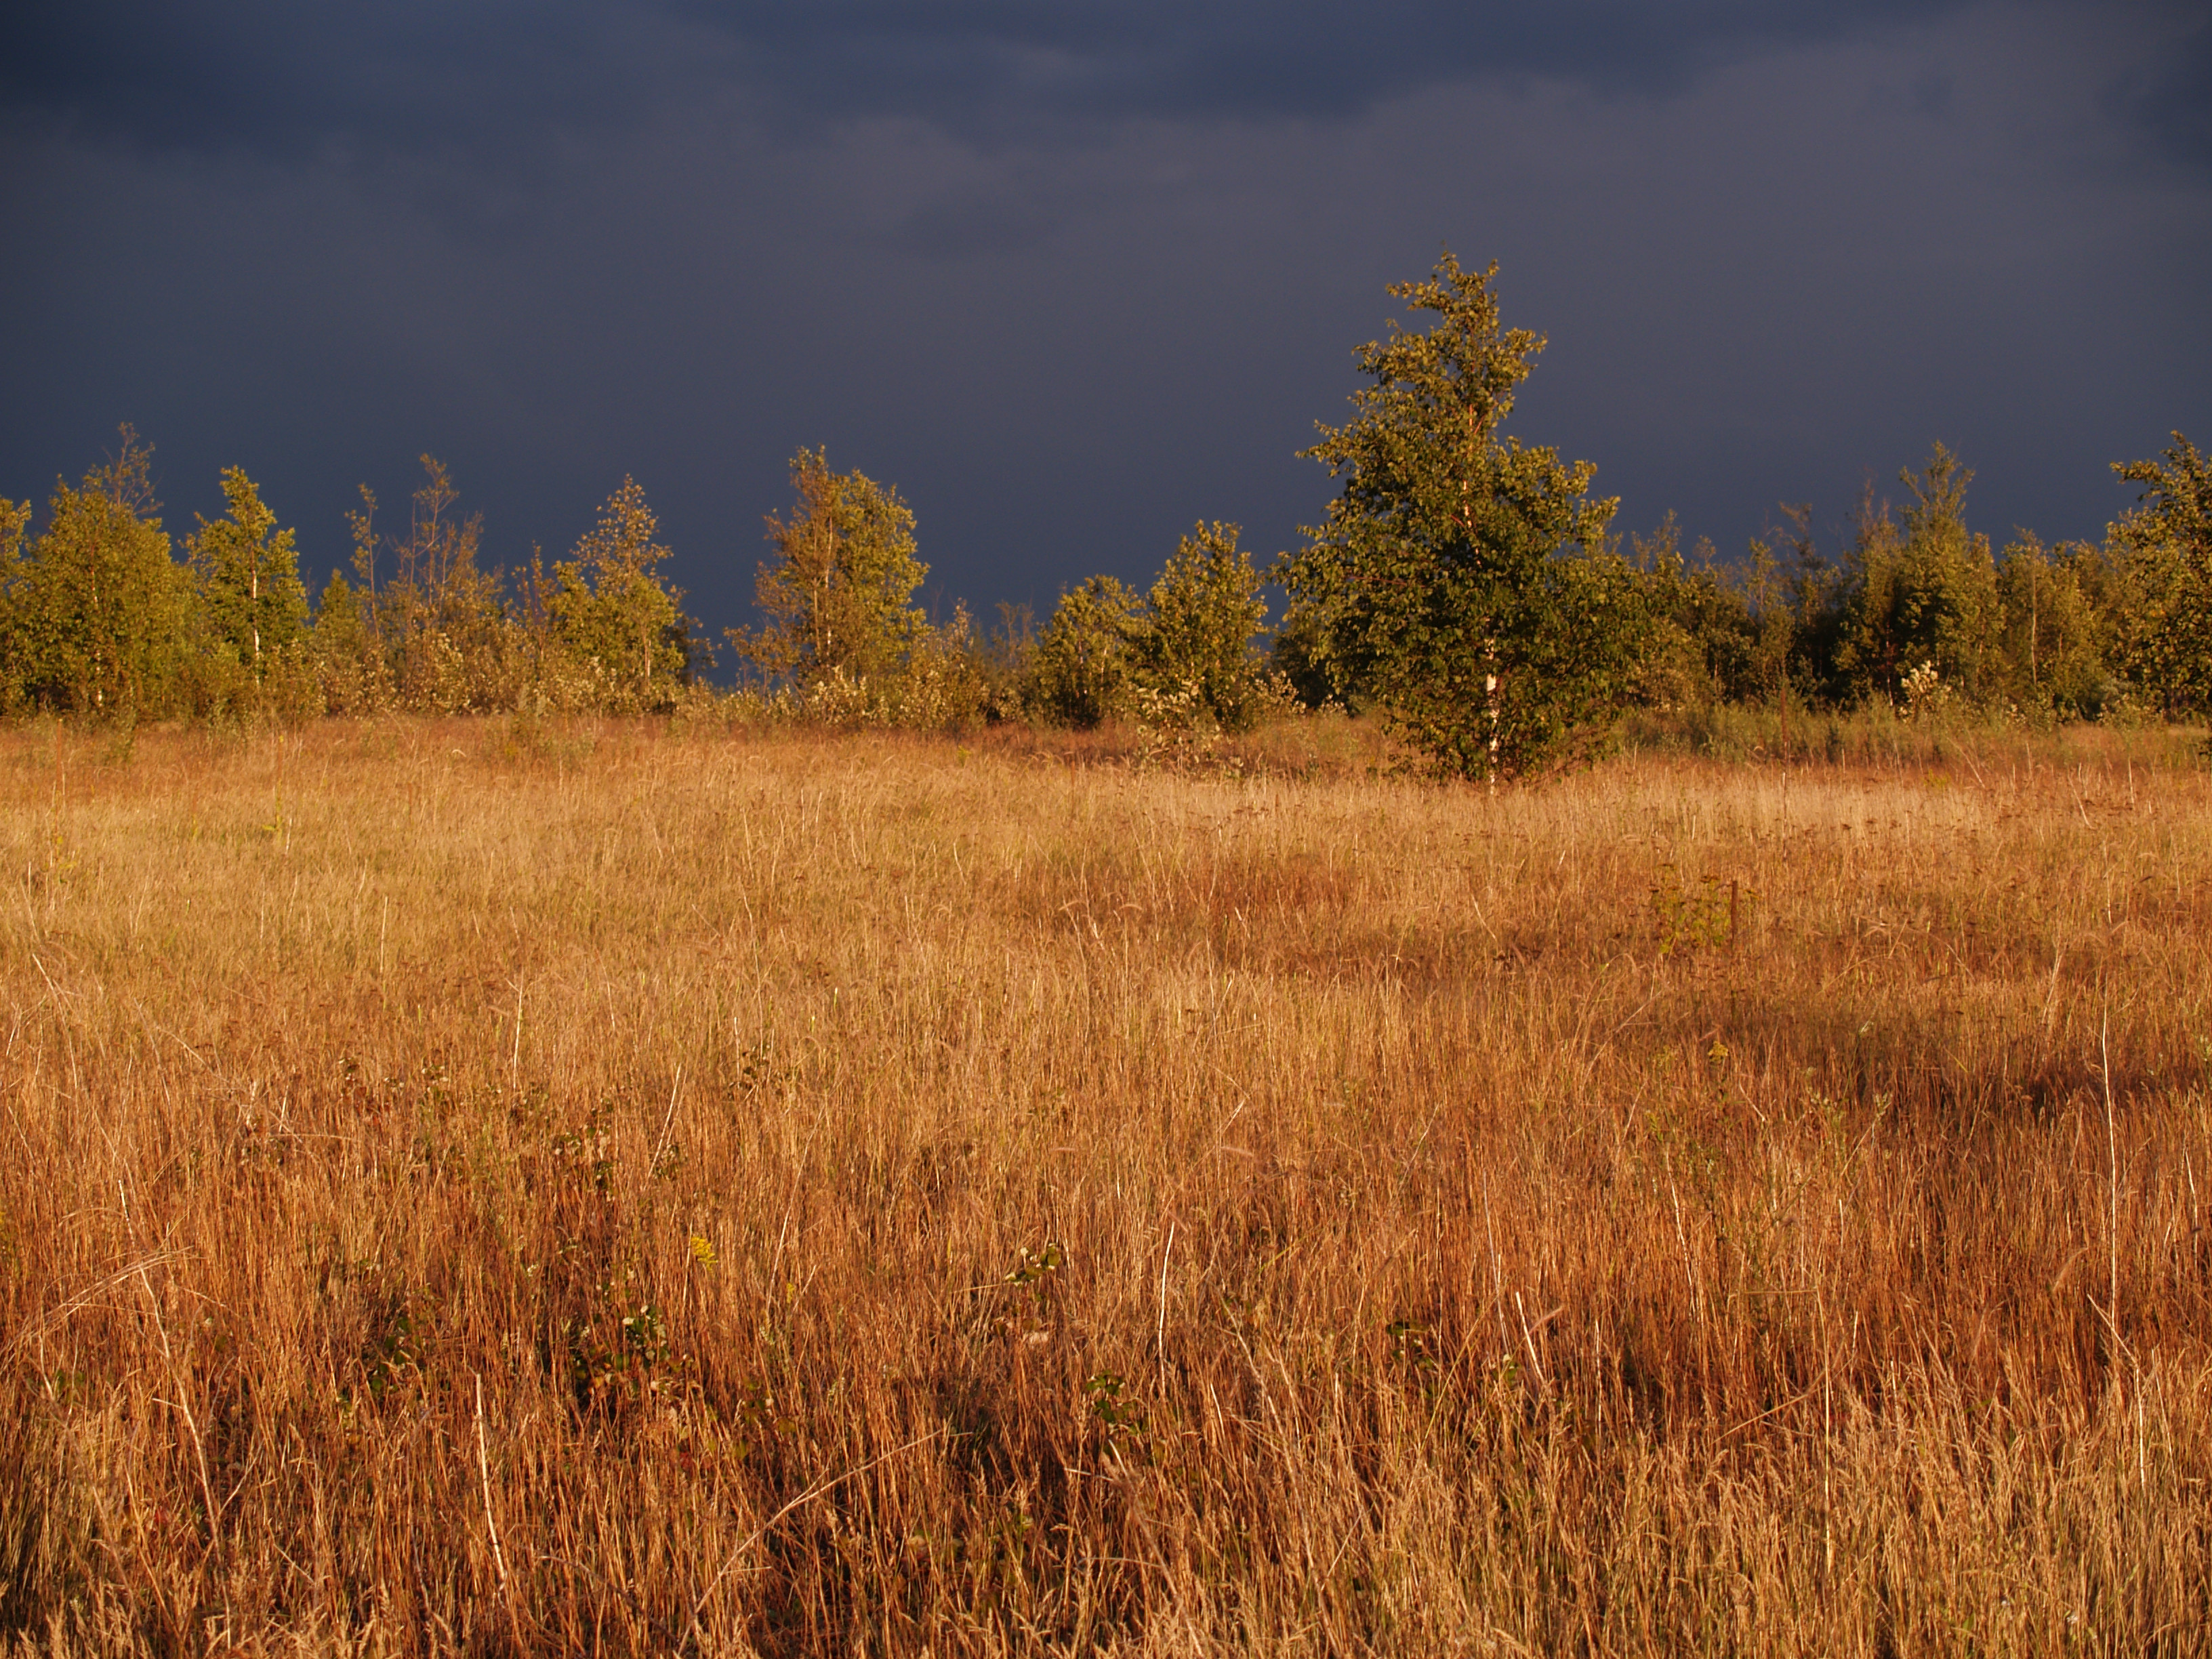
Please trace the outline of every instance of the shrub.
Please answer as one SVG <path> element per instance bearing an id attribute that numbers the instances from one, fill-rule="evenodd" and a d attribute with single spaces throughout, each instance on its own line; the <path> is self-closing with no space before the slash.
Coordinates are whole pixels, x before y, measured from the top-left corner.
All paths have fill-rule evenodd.
<path id="1" fill-rule="evenodd" d="M 594 527 L 580 540 L 571 559 L 555 565 L 553 592 L 546 602 L 547 621 L 554 641 L 595 684 L 594 706 L 612 713 L 665 712 L 690 680 L 696 648 L 680 605 L 682 592 L 665 586 L 658 569 L 670 550 L 656 542 L 657 521 L 636 482 L 628 477 L 605 504 Z"/>
<path id="2" fill-rule="evenodd" d="M 857 472 L 834 474 L 827 466 L 826 450 L 800 451 L 790 471 L 797 501 L 788 520 L 767 519 L 768 533 L 778 556 L 760 566 L 755 594 L 766 621 L 759 629 L 730 629 L 726 635 L 736 652 L 771 680 L 787 682 L 799 690 L 828 677 L 859 683 L 894 674 L 927 623 L 910 599 L 929 568 L 916 557 L 913 514 L 895 492 Z"/>
<path id="3" fill-rule="evenodd" d="M 1968 532 L 1965 520 L 1966 492 L 1973 475 L 1940 442 L 1920 472 L 1899 473 L 1913 497 L 1899 523 L 1886 501 L 1877 507 L 1869 494 L 1861 509 L 1857 536 L 1847 564 L 1846 617 L 1838 664 L 1854 695 L 1896 702 L 1905 696 L 1905 678 L 1924 665 L 1932 666 L 1944 685 L 1971 704 L 1986 701 L 2000 617 L 1996 569 L 1986 536 Z"/>
<path id="4" fill-rule="evenodd" d="M 2159 459 L 2113 464 L 2118 477 L 2142 486 L 2142 505 L 2113 526 L 2110 540 L 2121 580 L 2114 643 L 2115 666 L 2172 715 L 2212 711 L 2212 464 L 2179 430 Z"/>
<path id="5" fill-rule="evenodd" d="M 1123 711 L 1136 673 L 1142 632 L 1141 602 L 1138 595 L 1111 575 L 1097 575 L 1062 594 L 1054 612 L 1038 637 L 1030 663 L 1027 697 L 1035 711 L 1054 723 L 1088 729 Z"/>
<path id="6" fill-rule="evenodd" d="M 1202 522 L 1180 542 L 1152 588 L 1148 606 L 1136 622 L 1135 640 L 1139 676 L 1158 696 L 1186 700 L 1192 714 L 1230 731 L 1249 730 L 1269 700 L 1269 678 L 1254 650 L 1254 641 L 1265 624 L 1267 606 L 1249 555 L 1238 547 L 1239 526 Z"/>
<path id="7" fill-rule="evenodd" d="M 11 560 L 9 574 L 9 657 L 5 677 L 17 702 L 46 710 L 109 720 L 169 713 L 176 702 L 191 599 L 190 574 L 174 562 L 153 499 L 149 449 L 125 426 L 119 452 L 106 466 L 88 473 L 78 489 L 58 482 L 50 501 L 46 525 L 26 559 Z M 11 508 L 9 517 L 19 538 L 28 510 Z"/>

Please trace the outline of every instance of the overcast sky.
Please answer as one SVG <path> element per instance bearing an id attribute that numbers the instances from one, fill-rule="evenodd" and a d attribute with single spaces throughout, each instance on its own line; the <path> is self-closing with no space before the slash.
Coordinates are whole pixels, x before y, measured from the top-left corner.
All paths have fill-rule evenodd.
<path id="1" fill-rule="evenodd" d="M 367 482 L 398 518 L 425 449 L 447 462 L 496 563 L 563 555 L 627 473 L 647 489 L 695 611 L 716 631 L 745 615 L 764 515 L 787 505 L 788 459 L 802 445 L 897 487 L 913 507 L 935 595 L 1050 606 L 1061 586 L 1097 570 L 1146 580 L 1194 520 L 1235 519 L 1265 556 L 1320 517 L 1332 485 L 1296 452 L 1346 410 L 1354 349 L 1401 311 L 1383 286 L 1425 273 L 1441 249 L 1498 265 L 1504 321 L 1550 337 L 1509 431 L 1593 461 L 1628 531 L 1673 510 L 1732 555 L 1788 500 L 1839 526 L 1869 474 L 1885 489 L 1940 438 L 1976 471 L 1969 520 L 1993 536 L 2094 537 L 2133 500 L 2106 464 L 2156 453 L 2173 427 L 2212 443 L 2212 4 L 1451 3 L 1438 0 L 1020 0 L 323 4 L 29 0 L 0 21 L 1 495 L 37 497 L 100 461 L 125 420 L 150 441 L 171 526 L 219 511 L 218 470 L 242 464 L 299 537 L 312 587 L 347 555 L 343 514 Z"/>

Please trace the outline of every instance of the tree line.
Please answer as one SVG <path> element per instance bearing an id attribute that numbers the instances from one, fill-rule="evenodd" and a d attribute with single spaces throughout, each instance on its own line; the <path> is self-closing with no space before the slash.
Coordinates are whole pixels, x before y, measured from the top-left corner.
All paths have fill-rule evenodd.
<path id="1" fill-rule="evenodd" d="M 1389 289 L 1437 320 L 1362 347 L 1354 418 L 1306 452 L 1344 481 L 1326 519 L 1277 568 L 1292 603 L 1275 647 L 1308 699 L 1328 695 L 1373 703 L 1443 772 L 1476 776 L 1526 772 L 1576 750 L 1632 706 L 1672 711 L 1723 704 L 1971 710 L 2039 723 L 2134 712 L 2183 719 L 2212 708 L 2212 477 L 2203 455 L 2179 432 L 2159 459 L 2114 465 L 2141 496 L 2102 544 L 2048 546 L 2023 531 L 1998 551 L 1966 521 L 1968 472 L 1943 445 L 1905 473 L 1899 507 L 1868 494 L 1833 557 L 1816 546 L 1809 505 L 1783 509 L 1781 529 L 1753 542 L 1743 563 L 1724 566 L 1707 543 L 1685 556 L 1672 516 L 1624 550 L 1610 528 L 1618 502 L 1590 495 L 1595 469 L 1500 434 L 1543 339 L 1501 325 L 1489 270 L 1465 270 L 1446 252 L 1431 277 Z"/>
<path id="2" fill-rule="evenodd" d="M 372 492 L 349 517 L 354 555 L 310 603 L 296 543 L 240 468 L 222 474 L 227 514 L 173 541 L 155 499 L 150 449 L 126 426 L 118 452 L 75 484 L 58 482 L 40 526 L 30 504 L 0 499 L 0 713 L 101 720 L 284 718 L 383 713 L 662 713 L 720 696 L 702 679 L 715 654 L 662 568 L 670 554 L 641 489 L 626 478 L 567 559 L 507 571 L 483 564 L 481 514 L 462 515 L 448 469 L 428 455 L 403 530 L 382 530 Z M 963 607 L 935 623 L 913 601 L 929 568 L 917 556 L 914 515 L 895 489 L 830 467 L 825 453 L 802 451 L 792 465 L 794 507 L 766 522 L 775 556 L 759 568 L 759 626 L 725 630 L 754 713 L 823 722 L 940 728 L 1011 719 L 1087 726 L 1118 718 L 1249 727 L 1270 698 L 1288 703 L 1256 648 L 1267 619 L 1260 576 L 1231 525 L 1199 526 L 1146 595 L 1101 576 L 1068 597 L 1042 631 L 1009 606 L 988 639 Z"/>
<path id="3" fill-rule="evenodd" d="M 404 533 L 380 533 L 372 492 L 351 514 L 354 579 L 336 570 L 313 606 L 301 574 L 296 542 L 240 468 L 222 473 L 226 515 L 184 536 L 180 560 L 154 499 L 150 449 L 126 426 L 118 452 L 75 486 L 58 482 L 35 538 L 31 505 L 0 500 L 0 710 L 95 719 L 302 717 L 397 710 L 470 714 L 540 707 L 630 713 L 666 708 L 691 681 L 698 659 L 694 627 L 659 569 L 668 555 L 641 489 L 626 478 L 568 559 L 509 574 L 480 564 L 481 516 L 461 517 L 447 469 L 428 455 Z"/>
<path id="4" fill-rule="evenodd" d="M 939 623 L 914 604 L 924 578 L 912 511 L 894 489 L 802 449 L 756 586 L 759 624 L 726 630 L 749 710 L 765 718 L 942 729 L 988 721 L 1244 730 L 1274 714 L 1333 703 L 1379 716 L 1440 775 L 1522 775 L 1583 750 L 1632 708 L 1672 714 L 1722 706 L 1975 713 L 2038 724 L 2124 715 L 2191 719 L 2212 712 L 2212 470 L 2182 434 L 2155 459 L 2113 464 L 2140 498 L 2101 543 L 2048 545 L 2023 530 L 1998 550 L 1966 520 L 1970 471 L 1939 443 L 1893 503 L 1868 492 L 1833 555 L 1817 545 L 1810 506 L 1792 507 L 1734 563 L 1702 540 L 1686 554 L 1672 514 L 1648 535 L 1615 536 L 1616 501 L 1591 495 L 1595 469 L 1501 431 L 1545 341 L 1501 324 L 1490 269 L 1464 269 L 1447 252 L 1430 277 L 1389 289 L 1435 321 L 1362 346 L 1352 417 L 1305 452 L 1341 482 L 1300 548 L 1258 567 L 1232 524 L 1202 521 L 1180 540 L 1148 590 L 1101 574 L 1065 591 L 1044 623 L 1006 605 L 987 635 L 962 605 Z M 148 447 L 126 427 L 118 452 L 75 486 L 58 482 L 35 536 L 32 505 L 0 499 L 0 710 L 95 719 L 305 717 L 390 711 L 659 713 L 720 697 L 702 680 L 715 654 L 661 568 L 669 556 L 641 489 L 626 478 L 566 559 L 509 572 L 481 564 L 482 518 L 461 515 L 447 469 L 428 456 L 403 530 L 381 531 L 372 493 L 349 517 L 354 556 L 310 604 L 295 542 L 240 469 L 222 473 L 226 515 L 184 536 L 181 560 L 158 515 Z M 1268 583 L 1288 599 L 1270 629 Z"/>

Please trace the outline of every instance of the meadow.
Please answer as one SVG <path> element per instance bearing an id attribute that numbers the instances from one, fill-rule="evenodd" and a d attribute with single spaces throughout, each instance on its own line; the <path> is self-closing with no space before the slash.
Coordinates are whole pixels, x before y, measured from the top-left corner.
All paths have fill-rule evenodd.
<path id="1" fill-rule="evenodd" d="M 1305 720 L 1209 753 L 983 733 L 965 741 L 616 721 L 393 719 L 242 734 L 16 726 L 0 749 L 0 1639 L 26 1652 L 1316 1655 L 2203 1653 L 2212 1635 L 2212 769 L 2164 732 L 1983 732 L 1790 761 L 1636 751 L 1533 787 L 1445 787 L 1393 775 L 1356 727 Z"/>

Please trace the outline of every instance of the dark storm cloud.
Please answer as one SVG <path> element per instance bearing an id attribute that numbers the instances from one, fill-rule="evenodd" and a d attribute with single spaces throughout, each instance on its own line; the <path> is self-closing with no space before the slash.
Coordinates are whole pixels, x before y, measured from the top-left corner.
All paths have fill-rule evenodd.
<path id="1" fill-rule="evenodd" d="M 531 166 L 547 131 L 628 127 L 687 101 L 733 91 L 769 124 L 790 131 L 854 116 L 909 115 L 971 137 L 999 142 L 1133 117 L 1347 118 L 1424 88 L 1485 78 L 1545 77 L 1613 94 L 1680 92 L 1701 72 L 1750 54 L 1931 23 L 1964 0 L 1859 0 L 1849 5 L 1723 1 L 1570 0 L 1550 5 L 1407 0 L 949 0 L 938 3 L 711 4 L 703 0 L 403 0 L 379 5 L 300 5 L 270 0 L 197 8 L 165 0 L 90 0 L 71 7 L 21 4 L 0 19 L 0 105 L 20 118 L 61 118 L 76 131 L 161 149 L 337 155 L 394 153 Z M 2121 9 L 2178 24 L 2159 62 L 2131 68 L 2105 89 L 2106 107 L 2173 159 L 2212 169 L 2212 8 L 2142 0 Z M 1916 89 L 1923 99 L 1948 96 L 1948 80 L 1937 75 Z"/>
<path id="2" fill-rule="evenodd" d="M 2207 171 L 2212 171 L 2212 5 L 2191 8 L 2201 14 L 2195 27 L 2168 47 L 2160 65 L 2130 72 L 2116 82 L 2109 94 L 2110 106 L 2148 131 L 2167 154 Z"/>
<path id="3" fill-rule="evenodd" d="M 367 6 L 286 5 L 279 0 L 215 7 L 181 6 L 156 0 L 93 0 L 84 5 L 13 7 L 0 27 L 0 99 L 18 112 L 61 116 L 80 129 L 156 148 L 214 149 L 235 147 L 278 156 L 343 145 L 422 152 L 469 145 L 502 146 L 522 129 L 634 118 L 648 93 L 621 12 L 581 5 L 426 3 L 422 0 Z"/>
<path id="4" fill-rule="evenodd" d="M 1471 76 L 1534 75 L 1616 87 L 1663 87 L 1711 62 L 1759 46 L 1836 35 L 1943 9 L 1875 0 L 1850 7 L 1741 3 L 1719 0 L 1656 8 L 1621 0 L 1575 0 L 1547 6 L 1453 3 L 1453 0 L 1265 0 L 1036 4 L 1017 0 L 981 0 L 979 3 L 922 6 L 858 3 L 799 8 L 691 8 L 689 14 L 745 40 L 775 66 L 775 81 L 832 108 L 900 108 L 960 125 L 972 111 L 1080 112 L 1105 116 L 1209 112 L 1298 117 L 1357 112 L 1411 90 Z"/>
<path id="5" fill-rule="evenodd" d="M 274 153 L 349 145 L 410 151 L 510 142 L 521 129 L 630 120 L 686 90 L 732 82 L 785 118 L 907 113 L 966 131 L 1067 118 L 1215 113 L 1299 118 L 1355 113 L 1405 92 L 1470 76 L 1543 76 L 1613 88 L 1663 88 L 1741 52 L 1926 18 L 1947 8 L 1905 0 L 1866 0 L 1850 7 L 1716 0 L 1662 7 L 1623 0 L 1472 5 L 1449 0 L 1091 0 L 1085 4 L 997 0 L 932 4 L 491 3 L 179 6 L 164 0 L 94 0 L 78 6 L 12 8 L 0 31 L 0 94 L 11 106 L 71 117 L 94 130 L 155 146 L 240 146 Z"/>
<path id="6" fill-rule="evenodd" d="M 716 625 L 744 614 L 763 513 L 784 501 L 786 459 L 804 444 L 896 485 L 918 510 L 932 583 L 977 601 L 1035 600 L 1097 569 L 1143 580 L 1194 518 L 1236 518 L 1264 557 L 1320 515 L 1329 482 L 1295 453 L 1352 389 L 1351 349 L 1396 311 L 1382 286 L 1426 270 L 1442 244 L 1501 266 L 1505 315 L 1553 338 L 1515 419 L 1522 436 L 1594 459 L 1628 530 L 1671 508 L 1734 552 L 1782 500 L 1814 500 L 1827 520 L 1942 437 L 1975 466 L 1977 527 L 2094 536 L 2128 501 L 2104 465 L 2211 424 L 2212 333 L 2202 272 L 2212 264 L 2212 40 L 2202 5 L 2057 3 L 1444 5 L 1437 0 L 710 6 L 678 1 L 214 5 L 32 3 L 0 10 L 0 206 L 15 239 L 0 270 L 0 495 L 24 496 L 95 460 L 124 419 L 154 440 L 174 523 L 219 510 L 217 469 L 242 464 L 300 536 L 317 580 L 347 553 L 343 514 L 363 477 L 400 511 L 417 453 L 440 453 L 486 520 L 496 562 L 566 549 L 626 471 L 649 489 L 696 608 Z"/>

